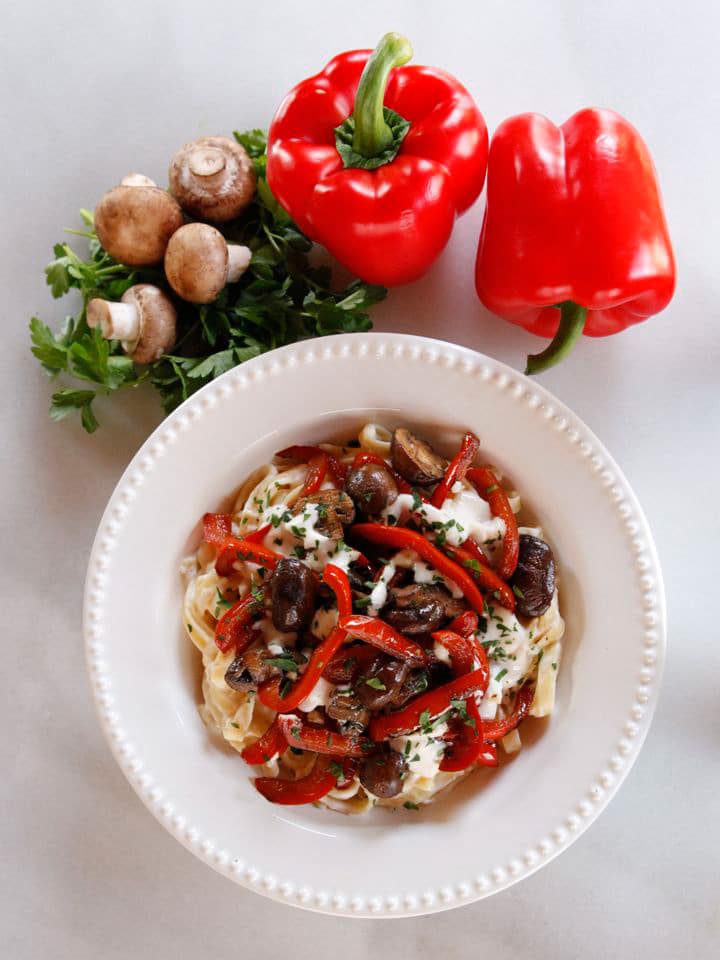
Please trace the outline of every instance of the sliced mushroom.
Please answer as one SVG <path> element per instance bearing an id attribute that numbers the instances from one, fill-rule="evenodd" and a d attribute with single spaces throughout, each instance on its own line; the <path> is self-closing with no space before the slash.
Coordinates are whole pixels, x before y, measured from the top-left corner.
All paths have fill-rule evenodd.
<path id="1" fill-rule="evenodd" d="M 413 583 L 408 585 L 390 590 L 388 603 L 383 609 L 383 618 L 396 629 L 409 636 L 413 636 L 430 633 L 438 628 L 445 622 L 460 614 L 465 609 L 462 601 L 456 600 L 439 585 Z"/>
<path id="2" fill-rule="evenodd" d="M 174 156 L 169 169 L 170 190 L 184 209 L 199 219 L 222 222 L 234 219 L 251 201 L 255 191 L 257 182 L 253 161 L 242 146 L 230 138 L 219 136 L 208 136 L 193 141 L 183 146 Z"/>
<path id="3" fill-rule="evenodd" d="M 378 514 L 395 501 L 398 495 L 398 491 L 395 480 L 389 470 L 379 464 L 367 463 L 351 469 L 348 474 L 345 484 L 345 488 L 360 512 L 372 516 Z"/>
<path id="4" fill-rule="evenodd" d="M 116 260 L 130 266 L 152 265 L 162 261 L 170 238 L 184 223 L 182 211 L 175 199 L 141 174 L 133 174 L 104 195 L 95 207 L 94 222 L 96 233 L 103 248 Z"/>
<path id="5" fill-rule="evenodd" d="M 369 723 L 369 711 L 361 702 L 355 693 L 350 690 L 341 690 L 335 689 L 331 694 L 325 709 L 326 714 L 344 726 L 350 727 L 356 730 L 364 729 Z"/>
<path id="6" fill-rule="evenodd" d="M 313 618 L 316 587 L 315 579 L 310 569 L 297 558 L 284 558 L 278 562 L 270 581 L 272 620 L 276 629 L 283 632 L 295 632 L 308 627 Z"/>
<path id="7" fill-rule="evenodd" d="M 296 514 L 300 514 L 308 505 L 316 505 L 318 509 L 318 519 L 315 528 L 332 539 L 339 540 L 343 538 L 343 526 L 352 524 L 355 517 L 355 511 L 353 502 L 347 494 L 339 490 L 327 489 L 298 500 L 293 508 Z"/>
<path id="8" fill-rule="evenodd" d="M 136 284 L 126 291 L 118 303 L 95 298 L 90 301 L 87 308 L 87 322 L 90 327 L 99 327 L 103 337 L 109 340 L 120 340 L 124 351 L 137 363 L 144 364 L 155 362 L 175 344 L 177 315 L 174 305 L 164 291 L 152 284 Z"/>
<path id="9" fill-rule="evenodd" d="M 523 616 L 532 617 L 541 616 L 550 606 L 555 590 L 555 564 L 553 552 L 549 545 L 542 539 L 528 534 L 521 534 L 518 563 L 515 571 L 509 582 L 513 588 L 516 596 L 516 611 Z"/>
<path id="10" fill-rule="evenodd" d="M 363 787 L 374 796 L 385 799 L 396 796 L 402 792 L 404 778 L 406 771 L 406 762 L 402 755 L 396 751 L 390 750 L 382 750 L 368 757 L 361 763 L 359 771 L 359 778 Z"/>
<path id="11" fill-rule="evenodd" d="M 227 244 L 222 234 L 212 226 L 202 223 L 191 223 L 180 228 L 171 237 L 166 250 L 164 263 L 167 280 L 178 295 L 183 299 L 193 303 L 210 303 L 216 299 L 226 284 L 236 282 L 249 266 L 251 255 L 249 248 L 241 245 Z"/>
<path id="12" fill-rule="evenodd" d="M 249 649 L 232 661 L 225 673 L 225 681 L 233 690 L 246 691 L 257 688 L 258 684 L 279 675 L 281 671 L 267 661 L 273 656 L 264 646 L 257 646 Z"/>
<path id="13" fill-rule="evenodd" d="M 356 681 L 355 688 L 359 701 L 370 710 L 379 710 L 391 702 L 402 686 L 410 671 L 408 662 L 392 659 L 380 653 L 368 670 Z"/>
<path id="14" fill-rule="evenodd" d="M 391 458 L 393 466 L 400 475 L 410 483 L 422 486 L 436 483 L 443 477 L 448 464 L 446 460 L 435 452 L 427 442 L 418 439 L 408 430 L 404 428 L 397 428 L 393 434 L 391 449 Z"/>

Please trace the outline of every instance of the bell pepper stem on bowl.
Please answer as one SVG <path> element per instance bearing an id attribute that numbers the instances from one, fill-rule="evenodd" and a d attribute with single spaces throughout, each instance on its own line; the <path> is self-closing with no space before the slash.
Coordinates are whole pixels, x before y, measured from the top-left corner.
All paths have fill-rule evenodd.
<path id="1" fill-rule="evenodd" d="M 533 375 L 546 370 L 558 363 L 568 355 L 583 332 L 587 316 L 587 309 L 569 300 L 559 304 L 561 315 L 557 333 L 547 347 L 540 353 L 528 356 L 525 371 L 526 375 Z"/>
<path id="2" fill-rule="evenodd" d="M 401 135 L 387 123 L 384 102 L 388 79 L 391 70 L 408 62 L 412 56 L 412 47 L 407 39 L 395 33 L 387 33 L 379 42 L 364 68 L 357 91 L 352 118 L 354 129 L 352 141 L 352 149 L 363 158 L 374 159 L 395 146 L 395 154 L 409 125 L 406 121 Z M 346 166 L 358 165 L 346 161 Z"/>

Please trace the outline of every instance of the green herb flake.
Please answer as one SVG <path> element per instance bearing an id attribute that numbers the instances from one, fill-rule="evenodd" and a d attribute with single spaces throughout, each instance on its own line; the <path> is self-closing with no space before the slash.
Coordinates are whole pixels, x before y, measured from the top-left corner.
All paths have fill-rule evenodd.
<path id="1" fill-rule="evenodd" d="M 503 669 L 499 671 L 496 675 L 494 679 L 499 682 L 507 673 L 507 668 L 503 668 Z"/>
<path id="2" fill-rule="evenodd" d="M 376 690 L 383 691 L 387 689 L 380 679 L 376 677 L 370 677 L 365 680 L 365 684 L 370 687 Z"/>
<path id="3" fill-rule="evenodd" d="M 420 809 L 419 805 L 413 802 L 408 800 L 409 801 L 405 801 L 403 805 L 406 810 L 412 810 L 416 811 Z"/>

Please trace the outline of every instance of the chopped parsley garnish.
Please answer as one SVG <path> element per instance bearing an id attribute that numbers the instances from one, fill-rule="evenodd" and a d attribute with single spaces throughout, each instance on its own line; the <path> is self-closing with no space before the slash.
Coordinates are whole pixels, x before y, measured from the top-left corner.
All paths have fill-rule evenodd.
<path id="1" fill-rule="evenodd" d="M 430 722 L 430 713 L 428 709 L 425 709 L 421 714 L 419 718 L 419 724 L 423 732 L 426 733 L 432 732 L 432 726 Z"/>
<path id="2" fill-rule="evenodd" d="M 193 628 L 192 624 L 188 623 L 187 622 L 186 626 L 189 633 L 191 633 L 193 632 Z"/>
<path id="3" fill-rule="evenodd" d="M 254 600 L 256 603 L 260 604 L 264 603 L 264 593 L 261 587 L 257 584 L 253 584 L 251 588 L 251 592 Z"/>
<path id="4" fill-rule="evenodd" d="M 317 515 L 319 519 L 326 519 L 328 512 L 328 506 L 325 502 L 320 502 L 316 504 L 317 510 Z"/>
<path id="5" fill-rule="evenodd" d="M 281 523 L 287 523 L 291 519 L 292 515 L 288 509 L 281 514 L 276 514 L 272 515 L 271 519 L 271 523 L 273 528 L 277 528 Z"/>
<path id="6" fill-rule="evenodd" d="M 516 597 L 520 599 L 524 599 L 525 596 L 523 592 L 518 586 L 514 585 L 512 587 L 513 592 Z"/>
<path id="7" fill-rule="evenodd" d="M 307 552 L 304 547 L 298 545 L 294 547 L 293 552 L 295 556 L 299 559 L 305 559 Z"/>
<path id="8" fill-rule="evenodd" d="M 298 663 L 290 656 L 280 656 L 276 657 L 268 658 L 263 662 L 270 666 L 280 670 L 285 673 L 295 673 L 298 669 Z"/>
<path id="9" fill-rule="evenodd" d="M 329 769 L 335 778 L 338 783 L 344 783 L 345 779 L 342 765 L 335 761 L 332 761 L 329 765 Z"/>
<path id="10" fill-rule="evenodd" d="M 408 800 L 403 805 L 405 809 L 412 810 L 419 810 L 419 805 L 413 802 Z"/>
<path id="11" fill-rule="evenodd" d="M 380 679 L 376 677 L 370 677 L 365 680 L 365 684 L 376 690 L 383 691 L 387 689 Z"/>
<path id="12" fill-rule="evenodd" d="M 411 492 L 412 496 L 412 511 L 416 512 L 423 511 L 423 501 L 421 497 L 418 492 L 413 488 Z"/>
<path id="13" fill-rule="evenodd" d="M 475 558 L 471 558 L 464 561 L 463 566 L 468 569 L 478 574 L 482 571 L 479 563 Z"/>
<path id="14" fill-rule="evenodd" d="M 557 662 L 553 662 L 551 665 L 553 670 L 557 670 L 558 665 Z"/>
<path id="15" fill-rule="evenodd" d="M 486 488 L 486 494 L 490 494 L 498 490 L 500 486 L 496 483 Z"/>
<path id="16" fill-rule="evenodd" d="M 290 750 L 294 755 L 301 755 L 305 752 L 302 749 L 291 745 Z"/>
<path id="17" fill-rule="evenodd" d="M 220 591 L 218 587 L 216 591 L 217 596 L 215 610 L 215 617 L 218 618 L 220 610 L 226 610 L 233 606 L 233 601 L 226 599 Z"/>
<path id="18" fill-rule="evenodd" d="M 496 674 L 495 679 L 496 681 L 500 681 L 507 673 L 507 668 L 504 668 Z"/>
<path id="19" fill-rule="evenodd" d="M 353 599 L 354 606 L 360 609 L 363 609 L 369 607 L 371 603 L 371 597 L 367 596 L 368 597 L 357 597 Z"/>
<path id="20" fill-rule="evenodd" d="M 237 722 L 231 721 L 230 724 L 233 728 L 238 729 L 240 729 L 240 725 Z"/>
<path id="21" fill-rule="evenodd" d="M 457 712 L 459 717 L 463 720 L 464 724 L 475 729 L 476 727 L 476 723 L 475 719 L 469 716 L 467 709 L 467 703 L 465 699 L 453 699 L 450 701 L 452 706 Z"/>
<path id="22" fill-rule="evenodd" d="M 280 697 L 282 698 L 286 697 L 292 688 L 292 682 L 289 678 L 285 677 L 280 685 L 279 692 Z"/>
<path id="23" fill-rule="evenodd" d="M 289 527 L 292 534 L 299 539 L 304 539 L 307 531 L 305 527 L 300 527 L 294 524 Z"/>

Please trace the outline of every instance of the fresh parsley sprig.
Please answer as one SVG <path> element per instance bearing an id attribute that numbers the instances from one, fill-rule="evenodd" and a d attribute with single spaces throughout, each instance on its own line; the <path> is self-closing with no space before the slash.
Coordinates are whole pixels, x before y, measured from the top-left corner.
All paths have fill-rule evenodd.
<path id="1" fill-rule="evenodd" d="M 57 333 L 35 316 L 30 323 L 32 351 L 50 378 L 70 377 L 88 384 L 64 387 L 53 394 L 50 415 L 57 421 L 79 411 L 83 427 L 92 434 L 99 426 L 92 407 L 96 397 L 148 381 L 158 390 L 164 410 L 169 412 L 209 381 L 242 362 L 274 348 L 300 340 L 331 334 L 364 331 L 372 327 L 367 310 L 386 296 L 385 288 L 355 280 L 339 290 L 333 288 L 330 268 L 312 265 L 308 257 L 312 246 L 272 195 L 266 180 L 266 137 L 262 130 L 235 132 L 235 136 L 253 158 L 259 182 L 254 200 L 238 219 L 219 227 L 229 241 L 244 244 L 253 251 L 250 266 L 238 283 L 227 286 L 214 303 L 199 306 L 179 300 L 168 286 L 161 268 L 131 268 L 116 262 L 101 248 L 94 231 L 91 211 L 79 211 L 85 229 L 67 231 L 88 239 L 87 253 L 83 258 L 67 242 L 54 245 L 54 258 L 46 268 L 46 280 L 55 299 L 77 289 L 83 299 L 78 314 L 67 317 Z M 93 297 L 117 301 L 130 286 L 140 282 L 154 283 L 169 292 L 178 310 L 178 337 L 172 352 L 146 367 L 138 367 L 125 355 L 119 342 L 104 340 L 98 329 L 91 330 L 86 323 L 86 306 Z"/>

